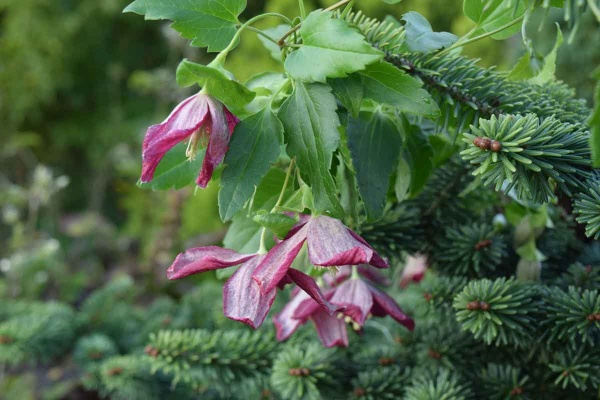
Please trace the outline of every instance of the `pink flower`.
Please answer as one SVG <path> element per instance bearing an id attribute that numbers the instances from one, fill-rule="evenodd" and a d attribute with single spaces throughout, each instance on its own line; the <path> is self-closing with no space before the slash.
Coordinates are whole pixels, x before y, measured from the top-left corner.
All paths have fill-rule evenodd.
<path id="1" fill-rule="evenodd" d="M 197 273 L 240 265 L 238 269 L 223 286 L 223 303 L 224 315 L 231 319 L 245 323 L 255 329 L 260 326 L 268 314 L 276 294 L 276 287 L 266 293 L 262 293 L 256 281 L 252 279 L 252 275 L 258 265 L 265 260 L 266 255 L 252 254 L 240 254 L 235 251 L 214 246 L 191 248 L 183 253 L 179 254 L 167 271 L 167 278 L 172 279 L 178 279 Z M 341 309 L 330 304 L 324 297 L 315 281 L 309 276 L 297 270 L 290 268 L 282 281 L 294 282 L 307 293 L 326 314 L 330 315 Z"/>
<path id="2" fill-rule="evenodd" d="M 148 128 L 143 142 L 141 182 L 150 182 L 159 163 L 166 153 L 177 144 L 189 139 L 186 156 L 193 158 L 199 142 L 208 138 L 208 143 L 202 167 L 196 182 L 202 189 L 208 184 L 217 165 L 221 163 L 227 151 L 230 138 L 239 119 L 232 114 L 217 100 L 206 94 L 199 93 L 182 101 L 161 124 L 155 125 Z"/>
<path id="3" fill-rule="evenodd" d="M 402 275 L 400 283 L 400 287 L 403 288 L 407 287 L 412 282 L 418 283 L 422 280 L 425 274 L 427 267 L 427 259 L 425 255 L 418 254 L 414 256 L 408 256 L 406 262 L 405 266 L 402 272 Z"/>
<path id="4" fill-rule="evenodd" d="M 309 260 L 313 265 L 322 266 L 333 266 L 369 264 L 378 268 L 388 268 L 389 266 L 385 260 L 379 256 L 367 242 L 337 219 L 321 215 L 316 217 L 309 217 L 303 216 L 300 221 L 288 234 L 286 238 L 271 249 L 264 260 L 256 267 L 253 277 L 259 285 L 263 293 L 269 293 L 285 275 L 288 269 L 304 243 L 307 243 Z"/>
<path id="5" fill-rule="evenodd" d="M 354 330 L 360 331 L 369 315 L 383 317 L 388 315 L 410 330 L 414 330 L 414 321 L 403 312 L 398 305 L 391 297 L 367 282 L 356 278 L 352 278 L 345 281 L 337 287 L 326 290 L 323 297 L 331 303 L 341 308 L 343 313 L 336 316 L 324 313 L 322 308 L 310 297 L 300 292 L 295 294 L 291 301 L 273 319 L 276 329 L 278 341 L 286 340 L 301 325 L 310 320 L 314 323 L 318 334 L 324 346 L 329 347 L 337 346 L 346 347 L 348 342 L 346 323 L 350 323 Z"/>

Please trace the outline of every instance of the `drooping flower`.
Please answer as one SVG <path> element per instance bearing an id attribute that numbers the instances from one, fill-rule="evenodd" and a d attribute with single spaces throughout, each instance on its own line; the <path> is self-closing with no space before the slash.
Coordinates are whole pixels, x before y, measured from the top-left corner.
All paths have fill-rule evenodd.
<path id="1" fill-rule="evenodd" d="M 292 262 L 306 241 L 310 263 L 317 266 L 333 266 L 369 264 L 378 268 L 388 268 L 389 266 L 385 260 L 377 254 L 367 242 L 337 219 L 322 215 L 317 217 L 301 218 L 299 223 L 293 228 L 284 240 L 277 244 L 255 270 L 253 277 L 260 286 L 263 293 L 269 293 L 285 275 Z M 292 247 L 286 242 L 293 242 Z M 290 249 L 290 252 L 283 249 Z"/>
<path id="2" fill-rule="evenodd" d="M 322 308 L 311 298 L 300 292 L 296 293 L 289 303 L 273 319 L 277 334 L 277 339 L 281 341 L 288 339 L 298 327 L 310 320 L 314 323 L 318 334 L 325 347 L 341 346 L 345 348 L 348 344 L 348 340 L 346 324 L 349 323 L 354 331 L 360 331 L 369 315 L 383 317 L 389 315 L 401 324 L 410 330 L 414 329 L 414 321 L 404 313 L 395 301 L 390 296 L 376 288 L 370 283 L 355 276 L 344 281 L 338 286 L 327 289 L 324 293 L 325 299 L 342 310 L 336 315 L 329 315 L 323 312 Z M 333 279 L 334 284 L 340 281 Z M 340 272 L 345 275 L 345 270 Z"/>
<path id="3" fill-rule="evenodd" d="M 224 315 L 231 319 L 245 323 L 255 329 L 261 325 L 269 311 L 276 295 L 276 287 L 266 293 L 261 292 L 259 285 L 252 277 L 253 273 L 258 265 L 266 258 L 266 254 L 240 254 L 232 250 L 213 246 L 208 246 L 189 249 L 183 253 L 179 254 L 167 271 L 167 278 L 172 279 L 179 279 L 193 274 L 240 265 L 238 269 L 223 286 L 223 303 Z M 297 270 L 289 268 L 281 283 L 293 282 L 305 291 L 328 316 L 341 309 L 332 305 L 326 300 L 316 282 L 309 276 Z"/>
<path id="4" fill-rule="evenodd" d="M 399 284 L 401 288 L 405 288 L 407 286 L 411 283 L 416 283 L 420 282 L 423 278 L 425 274 L 427 267 L 427 259 L 425 255 L 417 254 L 413 256 L 409 255 L 406 260 L 405 266 L 402 272 L 402 276 Z"/>
<path id="5" fill-rule="evenodd" d="M 141 182 L 148 182 L 152 180 L 155 170 L 166 153 L 177 144 L 189 139 L 188 148 L 185 155 L 190 158 L 194 157 L 199 142 L 208 139 L 208 143 L 202 167 L 196 182 L 202 189 L 208 184 L 217 165 L 221 163 L 227 151 L 231 135 L 239 119 L 229 112 L 226 107 L 217 100 L 209 95 L 199 93 L 182 101 L 161 124 L 150 126 L 147 131 L 142 145 L 142 167 Z"/>

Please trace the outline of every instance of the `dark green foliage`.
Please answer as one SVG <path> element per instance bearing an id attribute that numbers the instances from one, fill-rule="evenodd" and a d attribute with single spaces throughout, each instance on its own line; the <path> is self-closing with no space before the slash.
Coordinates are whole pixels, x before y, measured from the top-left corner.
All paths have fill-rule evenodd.
<path id="1" fill-rule="evenodd" d="M 247 379 L 265 377 L 269 370 L 277 347 L 277 343 L 272 336 L 261 332 L 255 332 L 235 330 L 226 332 L 216 331 L 212 333 L 202 330 L 185 330 L 181 331 L 172 330 L 159 332 L 150 336 L 149 344 L 146 348 L 146 353 L 150 356 L 148 362 L 152 367 L 153 371 L 159 371 L 173 377 L 173 385 L 180 383 L 192 387 L 199 392 L 215 391 L 226 394 L 231 393 L 232 385 Z"/>
<path id="2" fill-rule="evenodd" d="M 421 290 L 426 301 L 431 305 L 433 312 L 436 312 L 436 307 L 451 307 L 454 297 L 467 285 L 468 281 L 467 277 L 455 276 L 448 277 L 444 276 L 437 276 L 432 279 L 424 282 L 420 287 Z"/>
<path id="3" fill-rule="evenodd" d="M 76 342 L 73 354 L 74 361 L 79 365 L 89 370 L 93 370 L 101 363 L 107 359 L 118 354 L 116 345 L 110 337 L 100 334 L 94 334 L 82 337 Z"/>
<path id="4" fill-rule="evenodd" d="M 411 385 L 406 390 L 405 400 L 437 400 L 441 399 L 448 400 L 466 400 L 474 398 L 471 390 L 459 377 L 448 370 L 441 370 L 436 374 L 425 374 L 415 379 Z"/>
<path id="5" fill-rule="evenodd" d="M 549 340 L 568 341 L 572 346 L 576 346 L 579 340 L 586 342 L 592 345 L 600 339 L 600 296 L 597 290 L 579 290 L 570 286 L 567 292 L 557 288 L 550 289 L 544 295 L 547 306 L 547 318 L 546 323 L 549 329 Z"/>
<path id="6" fill-rule="evenodd" d="M 510 365 L 488 364 L 486 368 L 482 369 L 477 380 L 481 389 L 479 393 L 480 398 L 488 398 L 492 400 L 517 399 L 525 400 L 530 399 L 535 399 L 533 386 L 529 377 L 519 369 L 515 368 Z"/>
<path id="7" fill-rule="evenodd" d="M 334 395 L 344 383 L 340 381 L 341 376 L 339 366 L 341 359 L 340 353 L 334 349 L 325 349 L 319 344 L 313 343 L 298 345 L 293 345 L 281 350 L 273 364 L 273 371 L 270 382 L 274 391 L 284 399 L 301 399 L 306 400 L 313 399 L 317 400 L 327 396 L 327 392 Z"/>
<path id="8" fill-rule="evenodd" d="M 600 268 L 597 266 L 593 267 L 590 265 L 585 266 L 579 263 L 575 263 L 570 265 L 566 272 L 561 275 L 557 281 L 557 284 L 566 289 L 567 287 L 572 286 L 582 289 L 592 289 L 600 287 Z"/>
<path id="9" fill-rule="evenodd" d="M 479 167 L 472 174 L 480 175 L 484 183 L 489 186 L 495 185 L 495 191 L 510 192 L 513 188 L 520 199 L 529 199 L 537 203 L 544 203 L 556 197 L 550 179 L 554 182 L 561 191 L 570 197 L 584 186 L 584 180 L 591 175 L 587 170 L 590 166 L 589 132 L 580 126 L 564 123 L 553 117 L 548 117 L 541 120 L 534 114 L 521 115 L 509 115 L 493 116 L 488 120 L 481 119 L 477 127 L 471 125 L 471 133 L 464 133 L 463 141 L 468 144 L 467 149 L 461 152 L 462 158 Z"/>
<path id="10" fill-rule="evenodd" d="M 454 227 L 448 227 L 443 234 L 443 238 L 433 250 L 433 265 L 445 274 L 468 276 L 495 276 L 496 267 L 500 265 L 503 258 L 507 255 L 505 239 L 492 225 L 482 224 L 473 224 Z"/>
<path id="11" fill-rule="evenodd" d="M 596 239 L 600 238 L 600 180 L 598 177 L 594 177 L 586 182 L 585 189 L 575 196 L 574 205 L 574 213 L 579 214 L 577 220 L 579 223 L 586 224 L 586 228 L 585 232 L 587 236 Z"/>
<path id="12" fill-rule="evenodd" d="M 600 386 L 600 359 L 597 349 L 592 350 L 583 346 L 578 349 L 572 349 L 568 348 L 564 351 L 558 352 L 554 354 L 549 364 L 549 368 L 552 372 L 553 383 L 558 386 L 564 388 L 577 389 L 583 391 L 587 389 L 589 385 L 596 389 Z"/>
<path id="13" fill-rule="evenodd" d="M 536 297 L 536 291 L 534 287 L 511 280 L 501 278 L 494 281 L 486 279 L 470 282 L 455 299 L 453 305 L 456 310 L 456 316 L 463 329 L 468 330 L 473 333 L 475 338 L 481 338 L 486 344 L 526 346 L 535 328 L 536 312 L 539 306 Z"/>
<path id="14" fill-rule="evenodd" d="M 357 377 L 352 382 L 353 391 L 351 398 L 369 400 L 398 399 L 403 395 L 410 378 L 410 371 L 396 366 L 389 366 L 365 370 L 359 373 Z"/>
<path id="15" fill-rule="evenodd" d="M 20 313 L 12 313 L 4 318 L 0 318 L 0 363 L 5 363 L 11 365 L 17 365 L 25 361 L 31 362 L 38 361 L 48 361 L 55 357 L 62 356 L 72 346 L 72 342 L 75 336 L 74 312 L 69 306 L 59 303 L 51 302 L 47 303 L 15 303 L 15 310 L 22 308 Z M 4 300 L 3 308 L 10 309 L 13 302 Z"/>

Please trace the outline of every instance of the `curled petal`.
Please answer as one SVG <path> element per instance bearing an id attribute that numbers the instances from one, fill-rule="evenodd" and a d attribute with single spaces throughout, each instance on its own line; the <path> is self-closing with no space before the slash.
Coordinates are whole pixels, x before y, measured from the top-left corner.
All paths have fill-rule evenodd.
<path id="1" fill-rule="evenodd" d="M 240 254 L 232 250 L 223 248 L 216 246 L 208 246 L 189 249 L 178 255 L 173 263 L 167 270 L 167 277 L 172 280 L 182 278 L 197 273 L 224 268 L 237 265 L 256 256 L 253 254 Z"/>
<path id="2" fill-rule="evenodd" d="M 335 316 L 329 316 L 324 310 L 319 310 L 310 317 L 315 325 L 319 338 L 325 347 L 332 347 L 336 346 L 343 347 L 348 347 L 348 337 L 345 323 L 343 318 L 338 318 Z"/>
<path id="3" fill-rule="evenodd" d="M 177 144 L 185 140 L 198 130 L 205 123 L 209 113 L 206 95 L 197 94 L 186 99 L 177 106 L 166 119 L 160 124 L 149 127 L 144 138 L 142 149 L 142 172 L 140 180 L 143 182 L 148 182 L 152 180 L 155 171 L 158 165 L 166 153 Z"/>
<path id="4" fill-rule="evenodd" d="M 414 320 L 405 314 L 396 302 L 395 300 L 385 293 L 377 289 L 370 285 L 368 285 L 368 290 L 371 292 L 373 300 L 373 305 L 372 314 L 381 317 L 389 315 L 398 322 L 410 330 L 414 330 Z"/>
<path id="5" fill-rule="evenodd" d="M 309 228 L 307 235 L 309 259 L 315 265 L 324 266 L 355 265 L 363 263 L 369 263 L 372 257 L 374 252 L 371 247 L 363 243 L 355 238 L 350 230 L 339 220 L 325 216 L 318 216 L 310 220 L 307 224 Z"/>
<path id="6" fill-rule="evenodd" d="M 287 273 L 290 278 L 303 290 L 313 299 L 330 315 L 339 310 L 343 307 L 337 307 L 328 302 L 315 281 L 308 275 L 296 269 L 290 268 Z"/>
<path id="7" fill-rule="evenodd" d="M 259 285 L 263 293 L 268 293 L 274 289 L 287 273 L 290 266 L 300 250 L 306 239 L 306 227 L 303 227 L 293 235 L 287 238 L 276 245 L 267 253 L 262 262 L 258 266 L 253 274 L 253 278 Z"/>
<path id="8" fill-rule="evenodd" d="M 385 259 L 378 255 L 378 253 L 373 250 L 372 258 L 369 260 L 368 264 L 375 267 L 383 269 L 385 268 L 389 268 L 389 265 Z M 348 228 L 349 233 L 358 241 L 372 250 L 372 247 L 360 236 Z"/>
<path id="9" fill-rule="evenodd" d="M 257 256 L 242 264 L 239 268 L 229 280 L 225 284 L 223 290 L 223 303 L 224 315 L 230 319 L 242 322 L 255 329 L 259 327 L 267 316 L 276 295 L 276 289 L 265 294 L 261 293 L 259 286 L 252 278 L 252 274 L 264 256 Z"/>
<path id="10" fill-rule="evenodd" d="M 350 316 L 355 321 L 362 326 L 367 317 L 370 312 L 373 305 L 373 298 L 366 283 L 359 279 L 350 279 L 339 286 L 330 300 L 333 304 L 347 307 L 345 314 Z"/>
<path id="11" fill-rule="evenodd" d="M 223 104 L 208 96 L 207 100 L 210 117 L 208 123 L 208 127 L 209 139 L 208 144 L 203 162 L 202 168 L 196 182 L 200 187 L 205 188 L 212 177 L 214 170 L 223 160 L 227 151 L 231 135 L 236 123 L 233 115 L 225 111 Z"/>
<path id="12" fill-rule="evenodd" d="M 293 318 L 299 305 L 306 301 L 310 301 L 316 304 L 305 291 L 299 291 L 281 311 L 273 317 L 273 321 L 276 328 L 276 336 L 277 340 L 282 341 L 290 337 L 299 326 L 306 322 L 306 319 L 299 319 Z"/>

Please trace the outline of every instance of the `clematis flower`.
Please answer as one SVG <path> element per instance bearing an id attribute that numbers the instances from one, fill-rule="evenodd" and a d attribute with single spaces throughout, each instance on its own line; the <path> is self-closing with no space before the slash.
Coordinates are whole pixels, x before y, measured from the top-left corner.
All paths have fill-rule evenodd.
<path id="1" fill-rule="evenodd" d="M 316 217 L 303 217 L 292 229 L 285 239 L 272 248 L 265 258 L 256 268 L 253 277 L 259 285 L 263 293 L 269 293 L 285 275 L 288 269 L 304 243 L 307 243 L 309 261 L 315 266 L 333 266 L 367 264 L 380 268 L 388 268 L 389 266 L 385 260 L 377 254 L 367 242 L 337 219 L 321 215 Z"/>
<path id="2" fill-rule="evenodd" d="M 407 258 L 405 266 L 402 272 L 401 280 L 399 284 L 401 288 L 405 288 L 412 282 L 416 283 L 420 282 L 423 278 L 425 274 L 427 267 L 427 257 L 421 254 L 417 254 L 413 256 L 409 255 Z"/>
<path id="3" fill-rule="evenodd" d="M 223 286 L 223 303 L 224 315 L 231 319 L 245 323 L 255 329 L 261 325 L 269 311 L 276 295 L 276 287 L 266 293 L 262 293 L 256 281 L 252 279 L 252 275 L 258 265 L 267 257 L 263 254 L 240 254 L 232 250 L 213 246 L 208 246 L 189 249 L 183 253 L 179 254 L 167 271 L 167 277 L 172 280 L 182 278 L 193 274 L 240 265 L 238 269 Z M 334 306 L 326 300 L 316 282 L 309 276 L 297 270 L 289 268 L 281 283 L 293 282 L 305 291 L 326 314 L 330 315 L 344 308 Z"/>
<path id="4" fill-rule="evenodd" d="M 227 151 L 231 135 L 239 119 L 229 112 L 225 106 L 211 96 L 202 93 L 198 93 L 182 101 L 161 124 L 155 125 L 148 128 L 143 142 L 141 183 L 152 181 L 155 170 L 166 153 L 177 144 L 189 139 L 186 156 L 193 160 L 199 142 L 209 139 L 202 167 L 196 182 L 202 189 L 208 184 L 217 165 L 221 163 Z"/>
<path id="5" fill-rule="evenodd" d="M 273 319 L 276 329 L 278 340 L 283 341 L 290 337 L 298 327 L 310 320 L 314 323 L 319 337 L 325 347 L 337 346 L 346 347 L 348 343 L 346 323 L 350 323 L 354 331 L 360 331 L 365 321 L 369 315 L 380 317 L 390 316 L 410 330 L 414 330 L 414 321 L 404 313 L 392 298 L 369 283 L 356 277 L 352 277 L 336 287 L 325 290 L 324 297 L 335 306 L 341 307 L 342 311 L 336 316 L 326 314 L 313 299 L 301 292 L 297 292 L 288 304 Z"/>

